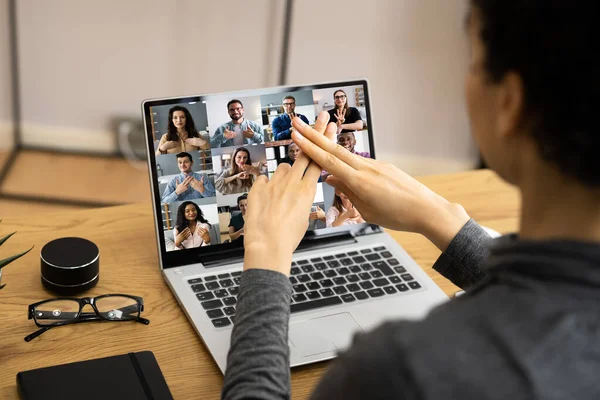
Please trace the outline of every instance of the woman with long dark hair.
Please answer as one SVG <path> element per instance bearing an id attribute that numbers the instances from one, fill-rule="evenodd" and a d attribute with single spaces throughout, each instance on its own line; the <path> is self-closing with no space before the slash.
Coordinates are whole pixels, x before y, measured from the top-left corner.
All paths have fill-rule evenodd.
<path id="1" fill-rule="evenodd" d="M 204 140 L 198 132 L 191 114 L 187 108 L 180 106 L 174 106 L 169 110 L 168 119 L 168 125 L 167 132 L 161 138 L 156 151 L 156 155 L 167 154 L 174 154 L 185 151 L 191 151 L 210 148 L 210 144 L 208 140 Z"/>
<path id="2" fill-rule="evenodd" d="M 335 108 L 328 110 L 331 122 L 336 122 L 338 129 L 337 133 L 359 131 L 363 129 L 364 125 L 358 109 L 354 107 L 349 106 L 346 91 L 339 89 L 334 92 L 333 98 L 334 97 Z"/>
<path id="3" fill-rule="evenodd" d="M 365 222 L 361 215 L 346 195 L 339 190 L 336 189 L 332 206 L 328 210 L 326 214 L 326 227 L 334 227 L 361 223 Z"/>
<path id="4" fill-rule="evenodd" d="M 254 182 L 260 173 L 259 166 L 252 165 L 251 157 L 249 151 L 243 147 L 239 147 L 234 151 L 230 168 L 224 169 L 215 181 L 215 187 L 223 195 L 246 192 L 249 192 Z"/>
<path id="5" fill-rule="evenodd" d="M 173 230 L 173 234 L 176 249 L 185 249 L 199 247 L 208 245 L 211 241 L 209 231 L 211 224 L 204 218 L 201 208 L 195 203 L 190 201 L 186 201 L 179 206 L 177 212 L 177 217 L 175 226 Z"/>

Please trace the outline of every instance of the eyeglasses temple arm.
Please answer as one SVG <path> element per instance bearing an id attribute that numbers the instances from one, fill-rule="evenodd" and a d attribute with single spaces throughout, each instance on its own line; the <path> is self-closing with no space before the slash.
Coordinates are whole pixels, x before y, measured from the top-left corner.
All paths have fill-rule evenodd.
<path id="1" fill-rule="evenodd" d="M 25 337 L 24 339 L 26 342 L 30 342 L 33 339 L 39 336 L 51 328 L 53 327 L 51 326 L 48 326 L 41 328 L 35 332 Z"/>

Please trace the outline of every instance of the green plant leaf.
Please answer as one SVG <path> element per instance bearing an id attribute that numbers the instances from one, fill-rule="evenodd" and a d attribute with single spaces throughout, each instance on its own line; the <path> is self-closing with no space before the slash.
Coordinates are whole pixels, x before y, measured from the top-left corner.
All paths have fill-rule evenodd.
<path id="1" fill-rule="evenodd" d="M 16 231 L 0 239 L 0 246 L 13 235 L 17 232 Z M 1 219 L 0 221 L 1 223 Z"/>
<path id="2" fill-rule="evenodd" d="M 6 259 L 0 260 L 0 269 L 1 269 L 7 265 L 21 257 L 26 254 L 33 249 L 34 246 L 31 247 L 31 248 L 23 252 L 13 256 L 5 258 Z"/>
<path id="3" fill-rule="evenodd" d="M 0 285 L 0 289 L 3 289 L 6 285 L 5 283 L 4 285 Z"/>

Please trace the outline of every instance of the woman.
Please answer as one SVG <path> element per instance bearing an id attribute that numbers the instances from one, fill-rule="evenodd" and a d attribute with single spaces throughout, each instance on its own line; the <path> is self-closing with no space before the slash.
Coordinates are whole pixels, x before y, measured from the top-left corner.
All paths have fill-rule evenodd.
<path id="1" fill-rule="evenodd" d="M 359 112 L 357 108 L 348 106 L 346 93 L 341 89 L 339 89 L 334 92 L 333 98 L 334 97 L 335 108 L 327 111 L 330 115 L 330 121 L 335 122 L 338 128 L 337 133 L 346 132 L 350 132 L 363 129 L 364 125 Z"/>
<path id="2" fill-rule="evenodd" d="M 191 201 L 185 201 L 178 207 L 176 224 L 173 230 L 173 236 L 175 239 L 175 249 L 185 249 L 199 247 L 208 245 L 211 241 L 209 231 L 211 224 L 205 219 L 199 206 Z"/>
<path id="3" fill-rule="evenodd" d="M 250 154 L 246 148 L 240 147 L 235 150 L 232 157 L 233 161 L 230 168 L 224 169 L 215 181 L 215 187 L 223 195 L 245 192 L 249 191 L 255 180 L 260 175 L 260 168 L 252 165 Z"/>
<path id="4" fill-rule="evenodd" d="M 156 151 L 156 155 L 167 154 L 174 154 L 185 151 L 203 150 L 211 148 L 209 142 L 200 137 L 192 117 L 188 109 L 181 106 L 174 106 L 169 110 L 168 123 L 168 132 L 162 135 Z"/>
<path id="5" fill-rule="evenodd" d="M 390 321 L 367 333 L 358 333 L 349 349 L 339 352 L 310 399 L 600 399 L 600 349 L 600 167 L 597 111 L 600 82 L 597 72 L 600 65 L 590 38 L 597 34 L 598 2 L 554 0 L 471 0 L 467 24 L 470 47 L 466 81 L 466 102 L 472 134 L 487 164 L 520 193 L 519 232 L 492 241 L 462 206 L 448 201 L 391 164 L 363 158 L 331 144 L 335 124 L 330 124 L 324 139 L 325 123 L 317 121 L 314 129 L 294 118 L 292 138 L 304 153 L 291 168 L 278 168 L 270 181 L 260 178 L 249 195 L 244 261 L 222 399 L 239 399 L 250 393 L 261 399 L 290 398 L 290 379 L 288 334 L 292 285 L 289 278 L 293 251 L 304 236 L 308 211 L 314 200 L 316 173 L 306 156 L 333 174 L 326 183 L 342 190 L 370 223 L 423 235 L 443 252 L 432 268 L 468 291 L 459 298 L 440 305 L 421 320 Z"/>
<path id="6" fill-rule="evenodd" d="M 336 188 L 332 205 L 328 210 L 326 214 L 326 227 L 336 227 L 346 225 L 356 224 L 365 222 L 361 215 L 344 193 L 337 189 Z"/>

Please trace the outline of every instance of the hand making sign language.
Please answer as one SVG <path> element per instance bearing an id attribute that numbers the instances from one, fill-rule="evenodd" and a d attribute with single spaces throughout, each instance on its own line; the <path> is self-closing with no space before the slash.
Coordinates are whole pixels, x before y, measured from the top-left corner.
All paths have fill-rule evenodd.
<path id="1" fill-rule="evenodd" d="M 242 133 L 245 138 L 252 139 L 254 136 L 254 132 L 251 127 L 249 123 L 247 126 L 247 127 Z"/>
<path id="2" fill-rule="evenodd" d="M 228 140 L 233 140 L 236 135 L 236 133 L 228 128 L 229 127 L 225 127 L 223 134 L 224 137 Z"/>
<path id="3" fill-rule="evenodd" d="M 234 99 L 228 102 L 227 107 L 228 113 L 231 119 L 230 121 L 223 124 L 215 130 L 215 134 L 211 137 L 210 142 L 212 148 L 235 146 L 256 143 L 263 143 L 264 139 L 264 131 L 262 126 L 250 120 L 244 118 L 244 108 L 241 100 Z M 241 127 L 245 125 L 245 130 Z"/>
<path id="4" fill-rule="evenodd" d="M 178 169 L 182 172 L 173 178 L 168 184 L 163 194 L 162 199 L 163 203 L 169 203 L 194 199 L 210 197 L 216 197 L 216 192 L 214 186 L 210 180 L 206 175 L 192 171 L 193 162 L 192 157 L 189 153 L 184 152 L 177 154 Z"/>

